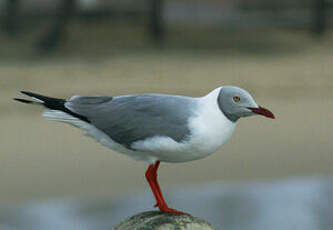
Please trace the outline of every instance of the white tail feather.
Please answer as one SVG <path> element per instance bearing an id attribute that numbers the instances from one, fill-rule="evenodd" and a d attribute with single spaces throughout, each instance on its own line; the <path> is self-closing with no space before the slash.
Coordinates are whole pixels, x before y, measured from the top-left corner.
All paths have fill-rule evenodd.
<path id="1" fill-rule="evenodd" d="M 108 136 L 102 131 L 97 128 L 93 125 L 84 121 L 80 120 L 73 116 L 64 112 L 57 110 L 47 110 L 49 111 L 45 111 L 42 115 L 43 117 L 49 120 L 58 121 L 68 123 L 85 131 L 86 131 L 85 135 L 88 136 L 92 137 L 94 139 L 98 142 L 107 147 L 116 151 L 124 153 L 131 156 L 136 159 L 136 155 L 132 155 L 127 153 L 132 151 L 128 150 L 119 144 L 115 142 Z"/>
<path id="2" fill-rule="evenodd" d="M 41 115 L 45 118 L 49 120 L 58 121 L 68 123 L 80 128 L 86 130 L 84 126 L 85 126 L 86 122 L 83 121 L 78 119 L 71 115 L 61 111 L 57 110 L 49 110 L 47 111 L 46 111 Z"/>

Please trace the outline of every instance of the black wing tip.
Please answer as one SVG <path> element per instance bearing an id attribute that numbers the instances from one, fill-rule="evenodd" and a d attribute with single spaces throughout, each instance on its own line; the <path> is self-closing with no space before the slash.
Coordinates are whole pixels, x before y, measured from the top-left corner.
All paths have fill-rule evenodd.
<path id="1" fill-rule="evenodd" d="M 20 92 L 25 95 L 30 96 L 36 95 L 37 94 L 27 91 L 23 91 L 25 90 L 21 91 Z"/>
<path id="2" fill-rule="evenodd" d="M 30 104 L 34 102 L 29 100 L 18 98 L 14 98 L 12 99 L 23 103 Z"/>

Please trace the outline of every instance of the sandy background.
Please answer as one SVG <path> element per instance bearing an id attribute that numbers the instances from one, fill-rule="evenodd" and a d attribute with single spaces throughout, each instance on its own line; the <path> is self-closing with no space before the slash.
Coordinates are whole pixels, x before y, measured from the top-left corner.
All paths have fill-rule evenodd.
<path id="1" fill-rule="evenodd" d="M 279 178 L 298 176 L 333 175 L 333 145 L 332 141 L 333 107 L 333 33 L 320 40 L 313 39 L 307 32 L 271 31 L 242 31 L 194 30 L 179 28 L 170 29 L 166 43 L 158 46 L 151 45 L 145 36 L 144 28 L 112 25 L 113 33 L 104 33 L 110 25 L 101 23 L 97 26 L 75 24 L 66 41 L 54 56 L 38 56 L 33 53 L 32 45 L 37 32 L 26 32 L 23 39 L 14 40 L 5 37 L 1 37 L 0 93 L 0 204 L 10 204 L 30 200 L 79 196 L 94 196 L 100 194 L 117 194 L 140 189 L 148 190 L 144 177 L 146 163 L 140 163 L 106 149 L 91 139 L 82 136 L 82 131 L 65 124 L 48 121 L 41 118 L 42 108 L 16 103 L 10 99 L 19 96 L 19 90 L 29 90 L 52 96 L 69 98 L 72 94 L 91 95 L 100 94 L 111 95 L 150 92 L 200 96 L 221 85 L 238 85 L 251 92 L 257 103 L 273 111 L 277 119 L 273 120 L 256 117 L 241 120 L 232 139 L 216 153 L 205 159 L 182 164 L 162 164 L 159 173 L 162 186 L 167 191 L 168 186 L 175 185 L 179 187 L 213 181 L 269 180 Z"/>

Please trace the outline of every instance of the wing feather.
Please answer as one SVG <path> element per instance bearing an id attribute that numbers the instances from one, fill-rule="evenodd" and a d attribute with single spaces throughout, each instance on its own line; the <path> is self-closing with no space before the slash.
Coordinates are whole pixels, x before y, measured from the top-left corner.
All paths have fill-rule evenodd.
<path id="1" fill-rule="evenodd" d="M 134 95 L 114 97 L 85 97 L 75 96 L 65 103 L 65 107 L 74 112 L 88 118 L 91 123 L 97 128 L 101 130 L 116 142 L 130 149 L 133 142 L 156 136 L 167 136 L 178 142 L 184 140 L 190 133 L 187 123 L 189 118 L 193 115 L 194 105 L 197 101 L 193 98 L 180 96 L 176 96 L 155 94 L 144 94 L 142 95 Z"/>

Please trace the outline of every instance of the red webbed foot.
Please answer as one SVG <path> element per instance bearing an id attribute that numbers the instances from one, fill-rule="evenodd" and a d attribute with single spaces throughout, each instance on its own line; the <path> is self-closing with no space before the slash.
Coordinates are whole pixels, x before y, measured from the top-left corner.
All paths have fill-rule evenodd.
<path id="1" fill-rule="evenodd" d="M 159 211 L 163 212 L 167 212 L 181 215 L 188 215 L 190 214 L 174 209 L 170 208 L 166 206 L 162 206 L 158 208 L 161 210 Z"/>

